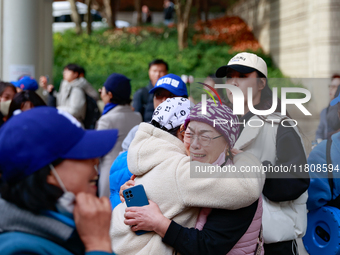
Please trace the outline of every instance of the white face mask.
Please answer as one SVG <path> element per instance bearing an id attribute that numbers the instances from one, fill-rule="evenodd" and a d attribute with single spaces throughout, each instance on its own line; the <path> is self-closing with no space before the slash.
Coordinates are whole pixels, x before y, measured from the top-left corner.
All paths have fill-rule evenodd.
<path id="1" fill-rule="evenodd" d="M 0 102 L 0 112 L 4 115 L 2 116 L 7 116 L 9 111 L 9 107 L 11 103 L 12 100 L 6 100 L 8 101 Z"/>
<path id="2" fill-rule="evenodd" d="M 50 163 L 50 166 L 52 173 L 56 179 L 61 188 L 64 192 L 64 193 L 58 200 L 56 204 L 56 207 L 59 212 L 65 214 L 73 214 L 75 199 L 75 195 L 71 192 L 67 191 L 63 183 L 54 167 Z"/>

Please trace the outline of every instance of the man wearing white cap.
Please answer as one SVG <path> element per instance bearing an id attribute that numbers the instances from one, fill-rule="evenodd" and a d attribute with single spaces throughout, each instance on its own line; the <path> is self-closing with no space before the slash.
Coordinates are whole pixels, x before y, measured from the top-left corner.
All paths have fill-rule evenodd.
<path id="1" fill-rule="evenodd" d="M 281 121 L 289 118 L 280 114 L 281 108 L 279 99 L 274 113 L 266 116 L 258 116 L 249 111 L 248 104 L 248 88 L 252 88 L 252 102 L 256 110 L 267 110 L 272 107 L 273 95 L 268 85 L 267 74 L 267 65 L 263 59 L 252 53 L 243 52 L 238 54 L 231 59 L 226 66 L 221 67 L 215 72 L 218 78 L 227 77 L 226 83 L 240 88 L 244 95 L 244 115 L 240 117 L 240 123 L 246 122 L 240 126 L 240 134 L 232 152 L 236 154 L 243 151 L 252 153 L 269 169 L 295 166 L 297 168 L 306 164 L 306 156 L 298 129 L 280 125 Z M 262 224 L 263 228 L 265 255 L 292 255 L 298 254 L 297 245 L 295 239 L 303 236 L 306 230 L 307 220 L 306 200 L 308 196 L 306 191 L 309 185 L 309 178 L 308 173 L 278 172 L 271 172 L 266 173 L 266 180 L 263 191 L 263 217 Z M 233 103 L 240 99 L 233 95 L 230 90 L 226 90 L 229 100 Z M 253 125 L 263 120 L 264 125 L 257 127 Z M 254 122 L 249 126 L 248 121 Z"/>

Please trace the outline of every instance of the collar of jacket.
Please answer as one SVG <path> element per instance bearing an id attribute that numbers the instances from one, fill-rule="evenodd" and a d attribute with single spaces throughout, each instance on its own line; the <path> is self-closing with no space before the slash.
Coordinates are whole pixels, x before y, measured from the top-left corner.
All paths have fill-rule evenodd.
<path id="1" fill-rule="evenodd" d="M 0 233 L 3 232 L 17 231 L 39 236 L 53 241 L 58 240 L 63 240 L 65 241 L 70 238 L 75 229 L 75 228 L 55 218 L 43 215 L 37 215 L 30 212 L 26 210 L 20 208 L 15 205 L 4 200 L 0 198 Z"/>
<path id="2" fill-rule="evenodd" d="M 104 107 L 103 111 L 102 116 L 109 112 L 109 111 L 117 106 L 117 104 L 111 103 L 107 103 Z"/>

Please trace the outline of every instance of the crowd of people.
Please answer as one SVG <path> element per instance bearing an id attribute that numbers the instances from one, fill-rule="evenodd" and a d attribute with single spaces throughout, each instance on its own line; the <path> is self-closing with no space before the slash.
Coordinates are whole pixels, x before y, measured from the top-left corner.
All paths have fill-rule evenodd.
<path id="1" fill-rule="evenodd" d="M 307 157 L 299 129 L 293 126 L 279 124 L 290 116 L 282 116 L 280 102 L 272 114 L 264 116 L 252 113 L 247 106 L 250 97 L 256 110 L 268 110 L 272 106 L 273 94 L 269 86 L 267 66 L 263 59 L 252 53 L 242 52 L 228 60 L 226 66 L 216 67 L 215 78 L 226 78 L 226 83 L 236 86 L 244 93 L 244 116 L 236 116 L 230 107 L 237 98 L 227 89 L 228 105 L 211 99 L 194 104 L 189 96 L 186 83 L 177 75 L 169 73 L 169 66 L 164 60 L 155 59 L 148 65 L 149 84 L 136 92 L 131 100 L 131 80 L 123 74 L 114 73 L 109 76 L 98 93 L 86 79 L 84 67 L 74 64 L 65 65 L 59 91 L 43 76 L 38 81 L 26 75 L 13 82 L 0 82 L 0 175 L 0 254 L 7 254 L 215 254 L 240 255 L 244 254 L 299 255 L 296 239 L 304 237 L 307 229 L 307 207 L 312 212 L 328 205 L 335 206 L 340 192 L 340 183 L 336 180 L 330 181 L 327 172 L 310 174 L 306 171 L 274 172 L 242 171 L 243 167 L 254 168 L 282 166 L 302 166 L 329 163 L 328 149 L 335 169 L 339 155 L 337 127 L 326 121 L 340 122 L 339 76 L 334 76 L 331 83 L 331 103 L 323 113 L 316 139 L 324 140 Z M 126 189 L 142 184 L 150 204 L 143 206 L 127 207 L 123 193 Z M 211 169 L 215 167 L 236 169 L 232 172 L 221 172 L 211 178 L 207 175 L 193 176 L 194 169 Z M 262 126 L 238 125 L 258 120 L 264 121 Z M 104 105 L 101 115 L 97 115 L 99 96 Z M 335 108 L 337 116 L 329 117 Z M 225 120 L 217 125 L 216 120 Z"/>

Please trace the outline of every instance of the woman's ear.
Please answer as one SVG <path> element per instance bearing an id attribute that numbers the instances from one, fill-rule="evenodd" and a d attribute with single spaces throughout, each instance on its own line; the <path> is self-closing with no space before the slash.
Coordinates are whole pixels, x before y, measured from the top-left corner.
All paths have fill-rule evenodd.
<path id="1" fill-rule="evenodd" d="M 113 96 L 111 92 L 110 91 L 106 94 L 110 97 L 111 100 L 113 97 Z"/>
<path id="2" fill-rule="evenodd" d="M 184 135 L 185 131 L 184 125 L 183 123 L 180 127 L 179 132 L 179 136 L 182 138 L 180 138 L 183 142 L 184 137 L 185 133 Z"/>
<path id="3" fill-rule="evenodd" d="M 180 132 L 183 132 L 185 130 L 184 125 L 183 123 L 180 127 Z"/>
<path id="4" fill-rule="evenodd" d="M 228 142 L 225 148 L 225 155 L 227 155 L 228 157 L 229 151 L 229 145 Z"/>
<path id="5" fill-rule="evenodd" d="M 53 184 L 51 185 L 58 186 L 59 188 L 58 181 L 57 183 L 56 179 L 52 173 L 52 172 L 51 170 L 48 176 L 47 175 L 47 180 L 46 180 L 48 184 Z"/>
<path id="6" fill-rule="evenodd" d="M 263 90 L 265 88 L 266 84 L 266 78 L 258 78 L 259 88 L 259 90 Z"/>

